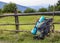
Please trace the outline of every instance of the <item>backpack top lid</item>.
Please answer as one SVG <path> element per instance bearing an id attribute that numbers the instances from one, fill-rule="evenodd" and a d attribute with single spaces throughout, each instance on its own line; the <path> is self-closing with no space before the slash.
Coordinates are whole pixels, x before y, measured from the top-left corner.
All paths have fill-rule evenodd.
<path id="1" fill-rule="evenodd" d="M 41 18 L 39 20 L 40 23 L 44 21 L 45 19 L 44 15 L 43 17 L 42 15 Z"/>

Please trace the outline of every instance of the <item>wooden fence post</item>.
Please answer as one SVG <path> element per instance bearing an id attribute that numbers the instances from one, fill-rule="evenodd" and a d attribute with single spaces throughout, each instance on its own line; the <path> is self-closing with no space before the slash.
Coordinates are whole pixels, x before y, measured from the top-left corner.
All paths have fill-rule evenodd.
<path id="1" fill-rule="evenodd" d="M 17 15 L 16 17 L 17 13 L 17 10 L 15 10 L 15 17 L 14 15 L 15 18 L 16 30 L 19 30 L 19 20 Z M 18 31 L 15 32 L 18 33 Z"/>

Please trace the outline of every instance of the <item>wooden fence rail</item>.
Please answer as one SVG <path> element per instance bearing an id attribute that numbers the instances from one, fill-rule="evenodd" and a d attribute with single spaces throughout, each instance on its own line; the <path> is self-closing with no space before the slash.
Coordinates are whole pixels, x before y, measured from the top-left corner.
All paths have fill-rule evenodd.
<path id="1" fill-rule="evenodd" d="M 52 15 L 53 16 L 53 13 L 54 13 L 55 16 L 56 14 L 59 15 L 60 15 L 60 11 L 56 11 L 54 12 L 41 12 L 31 13 L 22 13 L 16 14 L 18 13 L 14 14 L 16 13 L 12 14 L 10 14 L 0 15 L 0 17 L 12 16 L 27 16 L 38 15 Z"/>
<path id="2" fill-rule="evenodd" d="M 3 25 L 15 25 L 16 26 L 16 30 L 14 31 L 18 32 L 19 30 L 19 25 L 34 25 L 36 24 L 34 23 L 22 24 L 21 23 L 19 24 L 19 20 L 18 16 L 27 16 L 40 15 L 52 15 L 54 18 L 54 15 L 60 15 L 60 11 L 57 11 L 53 12 L 42 12 L 30 13 L 23 13 L 17 14 L 17 12 L 16 12 L 13 14 L 0 15 L 0 19 L 1 17 L 5 17 L 14 16 L 15 18 L 15 24 L 0 24 L 0 26 Z M 60 24 L 60 22 L 55 22 L 52 24 Z"/>
<path id="3" fill-rule="evenodd" d="M 35 25 L 35 23 L 29 23 L 23 24 L 19 23 L 21 24 L 18 23 L 16 24 L 0 24 L 0 26 L 5 25 Z M 55 22 L 52 24 L 60 24 L 60 22 Z"/>

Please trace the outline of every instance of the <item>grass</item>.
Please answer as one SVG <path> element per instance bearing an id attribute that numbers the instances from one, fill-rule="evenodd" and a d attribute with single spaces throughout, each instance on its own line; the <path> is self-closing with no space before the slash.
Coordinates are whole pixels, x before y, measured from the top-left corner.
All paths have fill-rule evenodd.
<path id="1" fill-rule="evenodd" d="M 41 17 L 41 15 L 39 16 L 40 15 L 36 16 L 19 16 L 19 23 L 24 23 L 22 24 L 27 23 L 32 23 L 36 22 L 37 19 Z M 14 19 L 15 21 L 14 17 L 3 17 L 5 18 L 0 18 L 0 24 L 14 24 L 15 23 Z M 22 29 L 26 28 L 24 29 L 29 30 L 33 28 L 35 26 L 33 25 L 28 25 L 28 28 L 26 24 L 26 27 L 25 25 L 21 25 L 20 28 Z M 0 29 L 8 29 L 8 28 L 11 29 L 15 29 L 15 26 L 12 25 L 11 27 L 11 25 L 7 26 L 3 25 L 5 26 L 0 26 Z M 60 20 L 60 16 L 54 16 L 54 22 L 59 22 Z M 55 25 L 55 29 L 58 30 L 60 25 L 56 24 Z M 51 16 L 44 16 L 47 17 L 53 17 Z M 3 27 L 4 27 L 5 28 L 3 28 Z"/>
<path id="2" fill-rule="evenodd" d="M 30 33 L 18 33 L 18 35 L 14 34 L 14 32 L 4 32 L 2 35 L 0 32 L 0 40 L 3 40 L 1 41 L 5 40 L 6 42 L 6 39 L 9 43 L 10 39 L 13 43 L 60 43 L 60 35 L 56 33 L 55 32 L 55 36 L 53 38 L 49 37 L 44 39 L 45 40 L 33 40 L 33 36 L 35 36 Z M 19 23 L 32 23 L 36 22 L 37 19 L 41 17 L 42 16 L 37 15 L 39 16 L 22 16 L 24 17 L 20 16 L 19 19 Z M 16 22 L 14 22 L 14 17 L 3 17 L 5 18 L 0 18 L 0 24 L 5 24 L 3 23 L 7 24 L 5 23 L 9 24 L 7 23 L 11 24 L 10 23 L 12 24 Z M 34 25 L 20 25 L 19 28 L 21 30 L 32 30 L 34 27 Z M 3 25 L 5 26 L 0 26 L 0 29 L 4 29 L 15 30 L 15 26 L 13 25 L 5 25 L 7 26 Z M 60 20 L 60 16 L 55 16 L 54 18 L 54 22 L 59 22 Z M 59 28 L 60 24 L 55 24 L 55 30 L 59 30 L 60 28 L 60 26 Z M 53 17 L 51 16 L 44 16 L 47 17 Z M 17 40 L 17 42 L 13 42 L 16 40 Z M 18 40 L 16 38 L 17 36 Z M 51 38 L 51 39 L 50 40 L 50 38 Z"/>
<path id="3" fill-rule="evenodd" d="M 60 35 L 57 35 L 57 33 L 55 33 L 54 37 L 47 37 L 43 40 L 35 40 L 33 39 L 33 35 L 26 33 L 28 34 L 22 34 L 20 40 L 21 43 L 59 43 L 60 41 Z M 23 38 L 23 42 L 22 40 Z M 24 35 L 25 35 L 25 36 L 24 37 Z"/>
<path id="4" fill-rule="evenodd" d="M 17 34 L 3 34 L 1 35 L 0 33 L 0 40 L 3 41 L 4 41 L 4 43 L 7 41 L 9 43 L 60 43 L 60 37 L 59 33 L 57 34 L 58 33 L 53 33 L 55 34 L 53 38 L 53 36 L 51 37 L 52 36 L 48 37 L 47 37 L 43 40 L 37 40 L 33 39 L 33 36 L 35 36 L 29 33 L 19 33 Z"/>

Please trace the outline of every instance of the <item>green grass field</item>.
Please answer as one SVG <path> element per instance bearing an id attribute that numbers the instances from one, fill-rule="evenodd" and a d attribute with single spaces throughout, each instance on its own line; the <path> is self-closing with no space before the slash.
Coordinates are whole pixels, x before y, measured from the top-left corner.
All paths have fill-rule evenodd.
<path id="1" fill-rule="evenodd" d="M 60 38 L 59 40 L 60 36 L 60 35 L 55 35 L 53 39 L 52 37 L 51 40 L 49 37 L 43 40 L 33 40 L 33 36 L 35 36 L 30 33 L 20 33 L 18 34 L 19 40 L 18 38 L 18 43 L 60 43 Z M 36 16 L 20 16 L 19 19 L 19 23 L 24 23 L 22 24 L 27 23 L 35 23 L 37 19 L 41 17 L 41 15 L 39 16 L 40 15 Z M 7 24 L 10 23 L 8 24 L 12 23 L 10 24 L 16 23 L 14 21 L 14 17 L 3 17 L 5 18 L 0 18 L 0 24 Z M 19 28 L 21 30 L 30 30 L 31 31 L 34 27 L 34 25 L 20 25 Z M 15 26 L 13 25 L 8 25 L 4 26 L 6 25 L 2 26 L 4 25 L 0 26 L 0 30 L 3 29 L 1 30 L 6 29 L 11 30 L 15 30 Z M 16 40 L 12 38 L 14 38 L 14 36 L 9 36 L 10 34 L 11 33 L 7 34 L 9 33 L 3 35 L 3 33 L 0 38 L 1 39 L 5 39 L 5 40 L 9 39 L 12 40 Z M 54 22 L 60 22 L 60 16 L 55 16 L 54 18 Z M 55 30 L 60 30 L 60 26 L 59 28 L 60 24 L 55 24 Z M 53 16 L 46 16 L 44 16 L 48 18 L 49 17 L 49 18 Z M 56 32 L 56 34 L 57 34 L 57 33 Z M 8 36 L 8 37 L 7 38 L 7 36 Z M 2 37 L 4 38 L 1 38 Z"/>
<path id="2" fill-rule="evenodd" d="M 39 14 L 38 16 L 20 16 L 19 19 L 19 23 L 24 23 L 22 24 L 27 23 L 35 23 L 38 18 L 40 18 Z M 3 17 L 5 18 L 0 18 L 0 24 L 14 24 L 15 23 L 14 18 L 15 17 Z M 35 26 L 33 25 L 20 25 L 20 29 L 25 29 L 29 30 L 33 28 Z M 0 26 L 0 29 L 11 29 L 15 29 L 15 26 L 13 25 L 7 25 L 9 26 L 5 25 L 7 26 L 3 25 L 5 26 Z M 60 22 L 60 16 L 55 16 L 54 18 L 54 22 Z M 55 24 L 55 29 L 58 30 L 60 25 L 60 24 Z M 53 17 L 51 16 L 44 16 L 48 18 Z M 27 26 L 28 26 L 28 27 L 27 28 Z M 3 28 L 3 27 L 4 27 L 5 28 Z"/>

